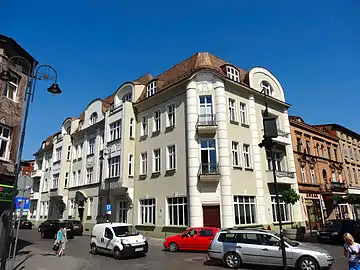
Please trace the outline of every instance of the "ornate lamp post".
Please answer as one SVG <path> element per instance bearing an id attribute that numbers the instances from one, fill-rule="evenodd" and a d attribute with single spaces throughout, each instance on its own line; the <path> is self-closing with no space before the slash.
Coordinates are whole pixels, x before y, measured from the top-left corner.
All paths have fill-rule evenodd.
<path id="1" fill-rule="evenodd" d="M 7 85 L 11 78 L 9 70 L 14 70 L 26 74 L 27 78 L 25 94 L 25 105 L 24 116 L 21 131 L 19 144 L 15 168 L 15 176 L 10 212 L 10 218 L 13 217 L 15 199 L 17 190 L 18 180 L 21 170 L 21 163 L 23 148 L 30 105 L 34 98 L 36 82 L 38 80 L 53 81 L 52 85 L 46 90 L 54 95 L 61 94 L 62 92 L 57 83 L 58 76 L 56 71 L 52 66 L 43 64 L 36 67 L 26 59 L 20 56 L 11 56 L 0 72 L 0 77 Z M 4 244 L 5 246 L 3 254 L 1 254 L 1 262 L 0 269 L 5 270 L 6 268 L 7 251 L 12 233 L 12 224 L 10 221 L 8 231 Z M 14 247 L 13 260 L 15 261 L 17 239 L 16 238 Z"/>

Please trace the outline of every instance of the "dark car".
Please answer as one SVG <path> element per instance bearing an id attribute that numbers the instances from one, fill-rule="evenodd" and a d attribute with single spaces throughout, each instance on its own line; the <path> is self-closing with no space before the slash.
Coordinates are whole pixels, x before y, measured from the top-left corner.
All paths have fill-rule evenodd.
<path id="1" fill-rule="evenodd" d="M 42 239 L 43 238 L 56 238 L 56 235 L 60 227 L 61 226 L 67 229 L 67 238 L 69 239 L 73 239 L 74 237 L 74 232 L 72 224 L 71 224 L 68 222 L 61 222 L 57 220 L 47 220 L 41 224 L 40 231 Z"/>
<path id="2" fill-rule="evenodd" d="M 350 233 L 352 234 L 354 229 L 355 221 L 350 219 L 342 219 L 344 220 L 338 219 L 340 220 L 328 220 L 328 221 L 325 225 L 325 227 L 320 229 L 317 234 L 318 236 L 318 240 L 321 241 L 338 242 L 342 242 L 343 240 L 343 235 L 346 233 Z"/>
<path id="3" fill-rule="evenodd" d="M 64 222 L 68 222 L 72 224 L 73 226 L 73 228 L 75 235 L 80 236 L 83 234 L 83 225 L 81 221 L 79 220 L 64 220 Z"/>
<path id="4" fill-rule="evenodd" d="M 32 223 L 32 222 L 25 218 L 21 218 L 20 220 L 16 220 L 15 224 L 15 228 L 17 228 L 18 224 L 19 221 L 20 223 L 20 224 L 19 228 L 22 229 L 32 229 L 33 224 Z"/>
<path id="5" fill-rule="evenodd" d="M 45 221 L 41 223 L 38 227 L 38 232 L 42 232 L 41 231 L 43 227 L 48 227 L 50 223 L 52 223 L 61 222 L 58 220 L 45 220 Z"/>

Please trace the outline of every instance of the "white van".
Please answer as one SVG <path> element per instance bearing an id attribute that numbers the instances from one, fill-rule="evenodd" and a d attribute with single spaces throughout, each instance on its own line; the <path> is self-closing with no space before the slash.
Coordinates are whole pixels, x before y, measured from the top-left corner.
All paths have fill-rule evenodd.
<path id="1" fill-rule="evenodd" d="M 90 251 L 92 254 L 103 253 L 108 253 L 113 254 L 116 259 L 121 257 L 144 256 L 148 251 L 148 243 L 145 237 L 137 231 L 131 224 L 121 223 L 101 223 L 94 226 L 91 234 L 90 245 Z"/>

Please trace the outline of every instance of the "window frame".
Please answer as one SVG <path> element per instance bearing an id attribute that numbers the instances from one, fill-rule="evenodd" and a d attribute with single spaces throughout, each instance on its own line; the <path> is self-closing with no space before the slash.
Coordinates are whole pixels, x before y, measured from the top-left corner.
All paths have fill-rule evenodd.
<path id="1" fill-rule="evenodd" d="M 176 145 L 174 144 L 170 145 L 169 144 L 166 148 L 167 159 L 166 160 L 166 170 L 168 171 L 172 171 L 176 170 L 177 165 L 176 162 L 177 161 L 176 154 Z M 174 149 L 173 150 L 173 152 L 170 152 L 170 148 Z M 174 160 L 171 160 L 172 159 Z M 172 163 L 174 164 L 171 164 Z"/>
<path id="2" fill-rule="evenodd" d="M 155 81 L 151 81 L 146 87 L 146 96 L 147 98 L 152 96 L 155 95 L 157 90 L 158 84 L 157 80 L 153 80 Z"/>
<path id="3" fill-rule="evenodd" d="M 248 126 L 249 124 L 249 116 L 248 107 L 247 103 L 241 102 L 240 102 L 239 106 L 240 116 L 240 120 L 242 125 L 244 125 Z"/>
<path id="4" fill-rule="evenodd" d="M 287 218 L 288 219 L 282 219 L 282 222 L 285 223 L 291 222 L 292 218 L 291 213 L 291 204 L 287 204 L 280 198 L 283 196 L 279 195 L 279 197 L 280 211 L 284 211 L 283 212 Z M 274 224 L 280 223 L 279 222 L 277 212 L 276 195 L 271 195 L 272 216 L 272 220 Z"/>
<path id="5" fill-rule="evenodd" d="M 161 172 L 161 149 L 159 148 L 155 148 L 157 149 L 153 149 L 152 154 L 153 152 L 152 165 L 153 165 L 152 168 L 152 173 L 154 173 L 156 174 Z M 156 165 L 158 165 L 158 168 L 156 168 Z M 158 155 L 155 154 L 158 153 Z"/>
<path id="6" fill-rule="evenodd" d="M 10 156 L 10 152 L 11 146 L 10 148 L 11 142 L 12 130 L 11 128 L 4 125 L 0 124 L 0 147 L 2 146 L 3 142 L 5 142 L 5 146 L 3 152 L 3 156 L 0 156 L 0 160 L 8 160 Z M 4 136 L 4 130 L 7 130 L 7 137 Z"/>
<path id="7" fill-rule="evenodd" d="M 110 141 L 114 141 L 120 139 L 121 139 L 121 134 L 122 120 L 120 119 L 109 124 L 109 133 Z"/>
<path id="8" fill-rule="evenodd" d="M 152 226 L 156 225 L 156 217 L 157 219 L 156 212 L 156 199 L 154 198 L 145 198 L 143 199 L 139 199 L 139 209 L 138 224 L 141 225 L 152 225 Z M 145 222 L 145 216 L 147 217 L 146 220 L 149 222 Z M 144 210 L 147 209 L 146 211 Z"/>
<path id="9" fill-rule="evenodd" d="M 236 82 L 240 83 L 240 74 L 239 70 L 232 66 L 228 65 L 227 64 L 226 69 L 227 77 L 232 80 Z"/>
<path id="10" fill-rule="evenodd" d="M 241 144 L 237 141 L 231 141 L 231 145 L 232 159 L 232 167 L 239 168 L 241 167 L 241 151 L 240 146 Z M 237 164 L 235 164 L 235 156 L 237 159 Z M 234 147 L 235 146 L 237 147 Z"/>
<path id="11" fill-rule="evenodd" d="M 96 138 L 89 138 L 88 143 L 88 155 L 94 155 L 95 153 Z"/>
<path id="12" fill-rule="evenodd" d="M 161 110 L 159 109 L 155 110 L 154 109 L 153 116 L 153 133 L 156 133 L 161 131 Z M 158 113 L 158 117 L 157 115 Z"/>
<path id="13" fill-rule="evenodd" d="M 265 94 L 266 93 L 267 96 L 271 96 L 271 98 L 274 94 L 274 91 L 272 86 L 268 81 L 264 80 L 262 82 L 261 80 L 260 87 L 262 92 L 263 90 Z"/>
<path id="14" fill-rule="evenodd" d="M 134 175 L 134 156 L 131 152 L 128 156 L 128 175 L 129 177 L 133 177 Z"/>
<path id="15" fill-rule="evenodd" d="M 186 227 L 189 225 L 188 212 L 188 198 L 185 196 L 180 196 L 176 197 L 167 197 L 166 200 L 166 205 L 167 209 L 166 216 L 166 225 L 169 226 L 173 226 Z M 180 222 L 180 216 L 182 217 L 182 222 Z M 174 211 L 176 211 L 176 216 Z M 181 201 L 178 200 L 181 199 Z M 181 208 L 182 207 L 182 212 L 181 209 Z"/>
<path id="16" fill-rule="evenodd" d="M 248 169 L 252 169 L 252 162 L 253 164 L 252 160 L 251 145 L 249 144 L 243 143 L 242 146 L 243 160 L 243 164 L 244 168 Z M 248 160 L 249 164 L 247 164 L 246 154 L 247 156 L 248 154 Z M 248 147 L 248 151 L 245 151 L 245 147 Z"/>
<path id="17" fill-rule="evenodd" d="M 141 134 L 140 132 L 141 137 L 147 136 L 148 134 L 149 128 L 148 121 L 149 117 L 146 115 L 145 115 L 141 117 L 140 128 Z"/>
<path id="18" fill-rule="evenodd" d="M 86 178 L 87 184 L 91 184 L 95 182 L 93 180 L 94 176 L 94 167 L 89 167 L 87 168 L 86 169 Z"/>
<path id="19" fill-rule="evenodd" d="M 59 173 L 55 173 L 57 174 L 53 174 L 52 177 L 51 189 L 58 189 L 59 187 L 59 177 L 60 177 Z"/>
<path id="20" fill-rule="evenodd" d="M 175 107 L 176 109 L 175 104 L 170 104 L 166 106 L 166 116 L 167 114 L 166 121 L 166 127 L 175 127 L 176 122 L 175 115 L 176 117 Z"/>
<path id="21" fill-rule="evenodd" d="M 4 89 L 2 95 L 8 99 L 14 102 L 17 102 L 17 97 L 20 83 L 21 79 L 21 76 L 20 76 L 14 72 L 10 71 L 10 80 L 6 83 L 5 84 Z M 16 88 L 12 92 L 13 98 L 9 97 L 9 86 Z M 16 83 L 11 79 L 15 78 L 16 79 Z"/>
<path id="22" fill-rule="evenodd" d="M 97 123 L 98 121 L 98 114 L 95 112 L 93 112 L 90 116 L 89 123 L 90 121 L 90 125 L 93 125 Z"/>
<path id="23" fill-rule="evenodd" d="M 108 178 L 112 178 L 119 177 L 120 175 L 120 166 L 121 164 L 120 155 L 116 155 L 118 156 L 109 157 L 108 160 Z"/>
<path id="24" fill-rule="evenodd" d="M 132 116 L 129 120 L 129 137 L 132 139 L 136 138 L 135 137 L 135 131 L 134 126 L 135 126 L 134 122 L 135 124 L 135 120 Z"/>
<path id="25" fill-rule="evenodd" d="M 232 122 L 239 122 L 237 121 L 236 104 L 236 100 L 232 98 L 228 98 L 228 105 L 229 121 Z"/>
<path id="26" fill-rule="evenodd" d="M 148 156 L 147 152 L 143 152 L 141 153 L 140 154 L 140 175 L 147 175 L 148 171 Z M 144 165 L 145 163 L 145 167 Z"/>
<path id="27" fill-rule="evenodd" d="M 240 225 L 257 224 L 257 220 L 258 218 L 257 213 L 256 196 L 240 195 L 235 195 L 233 196 L 234 214 L 234 224 L 236 225 Z M 247 222 L 247 217 L 246 213 L 247 209 L 246 210 L 246 205 L 250 206 L 248 208 L 250 212 L 250 223 Z M 245 222 L 243 224 L 241 221 L 241 215 L 240 217 L 241 212 L 240 207 L 244 208 L 243 209 L 244 217 Z M 236 221 L 236 213 L 237 211 L 238 215 L 239 222 Z M 248 198 L 248 202 L 246 202 L 246 198 Z M 239 200 L 242 198 L 242 201 Z"/>

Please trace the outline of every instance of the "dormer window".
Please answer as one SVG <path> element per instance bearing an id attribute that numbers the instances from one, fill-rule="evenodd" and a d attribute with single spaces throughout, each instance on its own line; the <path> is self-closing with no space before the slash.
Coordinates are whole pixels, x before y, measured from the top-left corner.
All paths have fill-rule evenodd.
<path id="1" fill-rule="evenodd" d="M 239 82 L 240 82 L 240 75 L 239 71 L 235 68 L 231 66 L 227 66 L 226 69 L 227 73 L 227 77 L 234 81 Z"/>
<path id="2" fill-rule="evenodd" d="M 157 88 L 157 81 L 155 81 L 151 82 L 151 83 L 147 85 L 146 94 L 147 97 L 153 96 L 156 92 Z"/>
<path id="3" fill-rule="evenodd" d="M 70 126 L 66 128 L 66 134 L 69 135 L 70 135 L 71 131 L 71 127 Z"/>
<path id="4" fill-rule="evenodd" d="M 260 85 L 261 89 L 262 92 L 263 90 L 265 94 L 269 96 L 273 96 L 273 89 L 269 82 L 266 81 L 262 81 Z"/>
<path id="5" fill-rule="evenodd" d="M 132 93 L 128 93 L 124 95 L 122 99 L 123 102 L 130 101 L 131 103 L 132 99 Z"/>
<path id="6" fill-rule="evenodd" d="M 97 113 L 93 113 L 90 117 L 90 124 L 92 125 L 96 123 L 98 118 Z"/>

